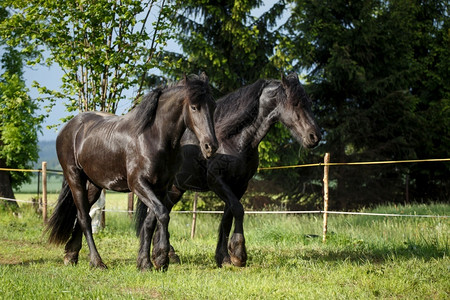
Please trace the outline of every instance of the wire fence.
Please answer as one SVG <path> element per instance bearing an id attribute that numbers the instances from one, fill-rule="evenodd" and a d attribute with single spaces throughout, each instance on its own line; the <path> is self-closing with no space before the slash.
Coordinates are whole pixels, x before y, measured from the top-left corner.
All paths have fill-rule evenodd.
<path id="1" fill-rule="evenodd" d="M 444 159 L 430 159 L 412 160 L 408 160 L 386 161 L 381 161 L 361 162 L 357 162 L 341 163 L 337 162 L 333 163 L 332 162 L 326 163 L 315 163 L 311 164 L 293 165 L 286 166 L 268 167 L 264 167 L 258 168 L 258 171 L 265 170 L 289 169 L 292 168 L 313 167 L 318 166 L 352 166 L 369 165 L 392 164 L 414 163 L 435 162 L 449 162 L 450 158 L 446 158 Z"/>
<path id="2" fill-rule="evenodd" d="M 370 165 L 393 164 L 416 163 L 439 162 L 450 162 L 450 158 L 438 159 L 405 160 L 389 161 L 353 162 L 348 163 L 330 162 L 326 155 L 323 163 L 319 163 L 296 165 L 258 168 L 258 171 L 269 170 L 275 170 L 310 167 L 324 167 L 324 210 L 302 211 L 246 211 L 245 214 L 321 214 L 324 216 L 323 235 L 323 240 L 326 241 L 327 223 L 328 214 L 373 216 L 388 217 L 406 217 L 429 218 L 447 218 L 450 216 L 444 215 L 428 215 L 406 214 L 378 213 L 355 212 L 333 211 L 328 211 L 328 168 L 331 166 L 353 166 Z M 24 169 L 0 168 L 0 171 L 15 172 L 33 172 L 38 174 L 38 178 L 41 177 L 42 184 L 42 201 L 43 221 L 47 222 L 47 178 L 48 174 L 56 174 L 63 175 L 62 171 L 58 170 L 46 170 L 46 162 L 42 162 L 42 169 Z M 200 211 L 196 209 L 196 203 L 193 210 L 175 211 L 171 213 L 186 214 L 192 214 L 194 219 L 193 226 L 195 232 L 195 220 L 197 214 L 223 214 L 223 211 Z M 1 201 L 12 201 L 31 204 L 36 204 L 36 201 L 0 197 Z M 133 207 L 129 205 L 129 210 L 119 210 L 103 209 L 103 212 L 134 213 Z M 40 185 L 38 180 L 38 195 Z"/>
<path id="3" fill-rule="evenodd" d="M 431 218 L 449 218 L 450 216 L 444 215 L 429 215 L 407 214 L 380 213 L 355 212 L 333 211 L 326 211 L 326 212 L 330 214 L 349 215 L 381 216 L 384 217 L 408 217 Z M 291 211 L 287 210 L 283 211 L 250 211 L 246 210 L 244 214 L 282 214 L 286 215 L 293 214 L 322 214 L 325 212 L 324 210 L 317 210 L 301 211 L 295 210 Z M 179 214 L 223 214 L 223 211 L 191 210 L 185 210 L 183 211 L 173 211 L 170 213 Z M 26 204 L 35 204 L 35 201 L 28 200 L 14 199 L 10 198 L 0 197 L 0 200 L 7 201 L 13 201 Z M 103 212 L 122 213 L 134 213 L 134 210 L 108 209 L 102 209 Z"/>

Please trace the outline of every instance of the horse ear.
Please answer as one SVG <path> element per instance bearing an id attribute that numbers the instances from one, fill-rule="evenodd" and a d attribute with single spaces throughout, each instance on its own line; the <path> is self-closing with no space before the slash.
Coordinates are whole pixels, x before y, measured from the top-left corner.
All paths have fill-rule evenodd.
<path id="1" fill-rule="evenodd" d="M 205 81 L 203 82 L 209 83 L 209 79 L 205 72 L 203 71 L 200 75 L 200 80 Z"/>
<path id="2" fill-rule="evenodd" d="M 188 83 L 188 79 L 187 78 L 186 73 L 183 73 L 183 79 L 182 80 L 183 84 L 187 84 Z"/>
<path id="3" fill-rule="evenodd" d="M 287 77 L 299 82 L 300 82 L 299 77 L 299 75 L 295 72 L 291 72 L 293 73 L 290 73 Z"/>

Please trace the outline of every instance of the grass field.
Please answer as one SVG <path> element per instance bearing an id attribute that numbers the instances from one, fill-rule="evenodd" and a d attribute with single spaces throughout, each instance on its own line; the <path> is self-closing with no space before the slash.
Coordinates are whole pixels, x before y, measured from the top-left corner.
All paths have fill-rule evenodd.
<path id="1" fill-rule="evenodd" d="M 181 264 L 170 265 L 168 272 L 141 272 L 136 269 L 135 262 L 139 242 L 134 234 L 131 220 L 123 213 L 107 213 L 107 227 L 95 236 L 98 249 L 109 269 L 102 271 L 89 268 L 87 246 L 83 245 L 78 266 L 74 267 L 64 266 L 62 260 L 64 247 L 48 245 L 44 236 L 41 218 L 25 206 L 17 215 L 0 210 L 0 299 L 287 299 L 450 299 L 449 220 L 444 218 L 425 218 L 346 216 L 330 215 L 329 220 L 329 239 L 325 245 L 320 241 L 322 218 L 318 215 L 249 215 L 245 216 L 246 241 L 249 258 L 247 268 L 228 267 L 216 268 L 214 261 L 214 252 L 220 215 L 198 215 L 197 238 L 190 240 L 191 215 L 171 214 L 171 241 L 181 257 Z M 384 206 L 370 211 L 411 214 L 450 215 L 450 204 L 434 204 L 432 205 Z M 126 198 L 113 200 L 117 196 L 107 195 L 107 208 L 126 208 Z"/>

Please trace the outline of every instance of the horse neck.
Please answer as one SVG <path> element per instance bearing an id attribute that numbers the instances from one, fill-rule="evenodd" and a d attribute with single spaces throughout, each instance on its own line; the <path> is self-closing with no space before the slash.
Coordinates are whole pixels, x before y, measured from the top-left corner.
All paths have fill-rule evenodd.
<path id="1" fill-rule="evenodd" d="M 274 81 L 268 84 L 264 89 L 259 98 L 259 104 L 258 115 L 253 123 L 242 131 L 239 138 L 239 142 L 240 148 L 245 149 L 251 148 L 252 149 L 257 149 L 258 145 L 266 135 L 273 124 L 278 121 L 278 114 L 276 96 L 274 92 L 279 86 L 279 82 Z"/>
<path id="2" fill-rule="evenodd" d="M 178 147 L 182 136 L 186 128 L 183 111 L 184 107 L 184 94 L 182 90 L 177 88 L 176 90 L 168 91 L 164 92 L 160 97 L 158 107 L 155 118 L 155 124 L 158 124 L 160 133 L 161 131 L 161 138 L 165 140 L 166 143 L 172 144 L 173 148 Z"/>

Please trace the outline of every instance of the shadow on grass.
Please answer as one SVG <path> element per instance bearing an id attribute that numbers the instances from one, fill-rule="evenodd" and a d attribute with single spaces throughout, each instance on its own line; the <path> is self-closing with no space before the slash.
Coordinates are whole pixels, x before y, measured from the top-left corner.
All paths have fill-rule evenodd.
<path id="1" fill-rule="evenodd" d="M 387 247 L 372 249 L 361 249 L 357 247 L 353 249 L 328 249 L 319 251 L 313 250 L 308 250 L 299 256 L 305 260 L 330 261 L 344 261 L 342 260 L 350 261 L 355 263 L 368 261 L 376 263 L 381 263 L 395 259 L 406 259 L 419 258 L 427 261 L 431 259 L 435 259 L 442 258 L 446 256 L 445 252 L 437 248 L 422 245 L 407 246 L 403 247 Z"/>
<path id="2" fill-rule="evenodd" d="M 290 248 L 285 246 L 281 247 L 274 246 L 268 247 L 257 246 L 247 248 L 248 258 L 247 266 L 279 267 L 300 265 L 305 262 L 319 263 L 328 262 L 332 263 L 349 262 L 355 264 L 368 264 L 366 263 L 381 264 L 395 260 L 402 261 L 417 258 L 426 261 L 434 259 L 441 259 L 449 256 L 448 248 L 430 244 L 428 245 L 408 243 L 401 245 L 394 246 L 390 245 L 378 247 L 355 243 L 356 244 L 343 246 L 317 244 L 313 247 L 302 245 L 297 245 Z M 214 258 L 214 253 L 204 252 L 206 253 L 185 253 L 178 251 L 177 252 L 181 260 L 181 265 L 194 265 L 201 268 L 217 268 Z"/>
<path id="3" fill-rule="evenodd" d="M 44 258 L 40 258 L 38 259 L 33 259 L 20 261 L 15 259 L 3 260 L 0 261 L 0 266 L 22 266 L 27 267 L 35 265 L 46 264 L 53 264 L 57 265 L 59 264 L 63 264 L 63 263 L 62 259 L 58 259 L 54 258 L 55 259 Z"/>
<path id="4" fill-rule="evenodd" d="M 376 264 L 381 264 L 395 260 L 406 260 L 417 258 L 427 261 L 434 259 L 441 259 L 449 256 L 449 252 L 431 245 L 419 245 L 405 244 L 404 246 L 390 247 L 382 247 L 374 249 L 364 249 L 358 245 L 352 248 L 348 247 L 329 247 L 325 245 L 319 248 L 311 248 L 300 246 L 280 249 L 276 247 L 266 248 L 257 247 L 248 249 L 248 267 L 262 267 L 266 268 L 277 267 L 293 267 L 301 265 L 306 262 L 315 263 L 334 263 L 349 262 L 353 264 L 360 265 L 369 263 Z M 171 264 L 168 268 L 172 268 L 178 265 L 183 266 L 194 266 L 198 268 L 213 269 L 217 268 L 214 258 L 214 253 L 182 253 L 178 252 L 181 260 L 181 264 Z M 60 266 L 64 265 L 62 258 L 40 258 L 21 261 L 12 259 L 0 261 L 0 266 L 19 266 L 28 267 L 40 264 L 47 264 Z M 123 266 L 136 267 L 136 257 L 130 254 L 130 258 L 116 258 L 109 260 L 106 254 L 104 260 L 110 270 Z M 80 258 L 79 264 L 89 264 L 88 258 Z"/>
<path id="5" fill-rule="evenodd" d="M 278 252 L 274 249 L 272 252 L 265 249 L 257 249 L 248 251 L 250 264 L 262 265 L 288 266 L 300 261 L 323 262 L 339 263 L 344 261 L 356 264 L 365 264 L 368 262 L 376 264 L 381 264 L 389 261 L 398 260 L 407 260 L 417 258 L 427 261 L 434 259 L 441 259 L 449 256 L 448 249 L 443 249 L 434 245 L 423 245 L 407 243 L 403 245 L 395 246 L 386 246 L 374 248 L 363 247 L 365 245 L 358 245 L 342 247 L 330 247 L 325 245 L 321 248 L 312 248 L 298 247 L 295 249 Z"/>

